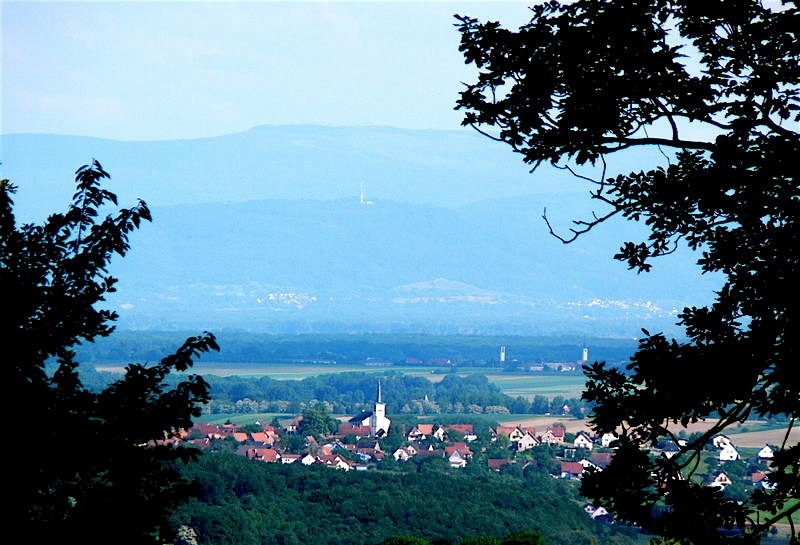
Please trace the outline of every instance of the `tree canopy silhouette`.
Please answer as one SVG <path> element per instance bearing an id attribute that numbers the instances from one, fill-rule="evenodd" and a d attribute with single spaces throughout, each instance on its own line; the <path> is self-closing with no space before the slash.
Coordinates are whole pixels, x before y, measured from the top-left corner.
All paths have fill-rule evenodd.
<path id="1" fill-rule="evenodd" d="M 2 338 L 11 406 L 30 439 L 6 449 L 8 471 L 16 476 L 7 492 L 9 517 L 24 540 L 36 543 L 56 542 L 164 544 L 173 533 L 168 521 L 173 508 L 190 497 L 191 484 L 181 478 L 173 463 L 195 457 L 198 450 L 173 444 L 172 440 L 200 414 L 199 404 L 208 401 L 208 385 L 200 376 L 190 375 L 169 390 L 164 380 L 171 371 L 186 371 L 200 353 L 218 349 L 214 336 L 209 333 L 187 339 L 176 352 L 153 364 L 128 364 L 124 377 L 97 393 L 83 387 L 72 347 L 111 334 L 116 313 L 101 307 L 107 294 L 114 291 L 116 280 L 107 271 L 112 256 L 122 256 L 129 250 L 128 235 L 151 217 L 145 202 L 103 218 L 100 214 L 107 207 L 117 204 L 116 196 L 99 185 L 108 175 L 97 161 L 76 170 L 77 188 L 67 212 L 51 214 L 43 224 L 16 225 L 12 196 L 17 188 L 7 180 L 0 181 L 0 285 L 3 293 Z"/>
<path id="2" fill-rule="evenodd" d="M 721 273 L 725 282 L 709 306 L 685 308 L 678 317 L 687 337 L 680 341 L 646 331 L 627 369 L 616 369 L 597 362 L 585 367 L 588 381 L 584 398 L 596 404 L 590 423 L 598 433 L 613 431 L 621 438 L 611 466 L 584 479 L 582 492 L 622 518 L 678 542 L 705 544 L 743 540 L 756 543 L 764 531 L 798 511 L 800 445 L 787 440 L 800 411 L 798 296 L 795 284 L 800 276 L 800 198 L 797 159 L 800 155 L 800 14 L 794 1 L 775 2 L 771 9 L 754 0 L 648 0 L 642 1 L 582 0 L 567 3 L 547 2 L 532 6 L 530 22 L 516 30 L 457 14 L 464 61 L 477 67 L 477 82 L 466 84 L 456 107 L 464 112 L 463 123 L 509 146 L 534 168 L 544 162 L 569 169 L 592 186 L 589 194 L 605 211 L 575 222 L 568 236 L 552 232 L 567 243 L 615 215 L 642 222 L 650 229 L 645 241 L 625 242 L 616 257 L 638 272 L 649 271 L 655 258 L 672 252 L 682 243 L 697 251 L 699 268 L 706 273 Z M 740 504 L 695 479 L 701 450 L 713 436 L 756 415 L 785 417 L 789 427 L 767 475 L 775 489 L 756 491 Z M 661 150 L 665 161 L 649 170 L 618 174 L 605 173 L 607 156 L 644 145 Z M 643 448 L 675 433 L 678 426 L 709 419 L 711 428 L 680 448 L 680 455 L 668 459 L 649 456 Z M 599 177 L 581 174 L 590 164 L 603 171 Z M 791 525 L 792 543 L 798 543 L 797 530 Z"/>

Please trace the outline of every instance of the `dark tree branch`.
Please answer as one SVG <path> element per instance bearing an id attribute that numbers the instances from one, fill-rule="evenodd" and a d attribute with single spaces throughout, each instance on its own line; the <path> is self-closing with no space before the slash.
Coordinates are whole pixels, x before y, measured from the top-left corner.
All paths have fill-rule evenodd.
<path id="1" fill-rule="evenodd" d="M 589 231 L 598 225 L 606 221 L 621 211 L 619 210 L 614 210 L 603 216 L 598 216 L 593 212 L 594 219 L 592 221 L 578 220 L 574 220 L 573 223 L 578 226 L 582 226 L 580 229 L 570 228 L 570 230 L 573 234 L 569 237 L 564 237 L 556 233 L 550 222 L 545 207 L 542 217 L 546 224 L 551 235 L 565 244 L 571 243 L 580 236 Z"/>
<path id="2" fill-rule="evenodd" d="M 638 138 L 609 138 L 608 137 L 600 139 L 604 143 L 620 145 L 613 150 L 618 150 L 625 149 L 636 146 L 660 145 L 683 149 L 692 149 L 703 150 L 711 152 L 716 149 L 714 144 L 707 142 L 676 139 L 678 140 L 654 137 Z"/>

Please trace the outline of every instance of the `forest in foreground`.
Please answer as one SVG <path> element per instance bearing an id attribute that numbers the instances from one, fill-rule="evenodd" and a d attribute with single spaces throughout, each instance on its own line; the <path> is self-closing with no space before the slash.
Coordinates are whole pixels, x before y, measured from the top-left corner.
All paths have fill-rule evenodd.
<path id="1" fill-rule="evenodd" d="M 500 473 L 478 464 L 461 470 L 449 468 L 445 459 L 429 458 L 419 464 L 411 461 L 386 464 L 385 469 L 369 471 L 342 471 L 319 466 L 268 464 L 249 460 L 230 452 L 208 452 L 182 470 L 186 477 L 197 480 L 200 495 L 175 513 L 173 521 L 193 527 L 200 545 L 252 545 L 264 543 L 295 545 L 310 543 L 321 545 L 377 545 L 391 537 L 404 535 L 424 538 L 437 545 L 459 545 L 465 537 L 488 536 L 501 539 L 513 533 L 534 531 L 542 534 L 547 545 L 630 545 L 647 542 L 635 529 L 594 521 L 585 512 L 575 482 L 554 479 L 533 465 L 524 468 L 515 465 Z"/>

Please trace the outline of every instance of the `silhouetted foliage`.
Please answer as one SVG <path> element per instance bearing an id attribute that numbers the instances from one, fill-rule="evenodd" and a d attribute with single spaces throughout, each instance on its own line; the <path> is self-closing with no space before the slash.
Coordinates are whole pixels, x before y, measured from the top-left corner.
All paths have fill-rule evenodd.
<path id="1" fill-rule="evenodd" d="M 172 388 L 165 388 L 164 379 L 172 371 L 186 371 L 200 353 L 218 349 L 212 334 L 189 338 L 175 353 L 152 365 L 129 364 L 125 376 L 97 393 L 83 388 L 73 347 L 111 334 L 116 313 L 100 308 L 107 293 L 113 292 L 116 280 L 106 271 L 113 255 L 123 256 L 129 250 L 128 235 L 151 216 L 144 202 L 102 218 L 103 207 L 118 204 L 114 194 L 100 187 L 100 181 L 109 176 L 96 161 L 76 171 L 77 190 L 66 213 L 52 215 L 41 225 L 15 225 L 12 196 L 16 188 L 7 180 L 0 181 L 0 276 L 4 305 L 0 331 L 8 365 L 6 388 L 16 397 L 14 408 L 30 426 L 32 440 L 7 451 L 8 466 L 18 477 L 8 492 L 8 519 L 13 521 L 17 535 L 32 543 L 164 543 L 175 531 L 168 523 L 172 509 L 187 499 L 192 489 L 173 464 L 195 458 L 196 450 L 167 444 L 200 413 L 200 404 L 208 400 L 208 386 L 200 376 L 188 375 Z"/>
<path id="2" fill-rule="evenodd" d="M 577 220 L 568 236 L 555 235 L 568 243 L 615 215 L 644 223 L 651 231 L 646 242 L 625 242 L 616 257 L 638 272 L 649 271 L 654 257 L 671 253 L 683 243 L 697 252 L 701 271 L 721 275 L 725 281 L 711 306 L 686 308 L 678 317 L 688 339 L 680 342 L 647 331 L 626 370 L 595 363 L 584 368 L 589 380 L 584 398 L 597 404 L 590 419 L 595 432 L 615 431 L 622 439 L 611 466 L 584 479 L 583 492 L 620 516 L 664 536 L 699 544 L 734 542 L 742 536 L 754 543 L 776 522 L 785 521 L 800 505 L 792 501 L 800 486 L 800 445 L 783 443 L 770 472 L 776 489 L 756 492 L 741 504 L 693 480 L 701 449 L 713 435 L 754 415 L 787 415 L 789 432 L 800 412 L 798 301 L 794 284 L 800 276 L 800 206 L 798 157 L 800 153 L 800 13 L 794 1 L 776 2 L 772 9 L 755 0 L 649 0 L 642 2 L 583 0 L 568 3 L 548 2 L 532 6 L 532 20 L 517 31 L 458 15 L 464 59 L 480 70 L 476 83 L 467 85 L 456 107 L 465 111 L 463 123 L 509 145 L 530 164 L 552 163 L 595 185 L 589 194 L 604 210 L 587 220 Z M 696 437 L 673 459 L 652 459 L 639 448 L 672 434 L 678 426 L 711 417 L 716 421 L 711 430 Z M 658 147 L 668 166 L 613 176 L 606 174 L 607 157 L 633 147 Z M 597 180 L 576 170 L 590 164 L 603 169 Z M 690 137 L 689 121 L 699 130 Z"/>

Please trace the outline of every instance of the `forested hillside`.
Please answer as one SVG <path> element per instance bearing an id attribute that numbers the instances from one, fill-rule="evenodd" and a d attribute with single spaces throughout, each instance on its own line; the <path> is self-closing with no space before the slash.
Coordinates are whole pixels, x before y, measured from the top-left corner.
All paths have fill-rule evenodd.
<path id="1" fill-rule="evenodd" d="M 575 483 L 553 479 L 532 466 L 515 474 L 499 474 L 485 467 L 471 466 L 464 470 L 446 468 L 446 460 L 432 458 L 418 465 L 411 462 L 396 464 L 388 471 L 340 471 L 319 466 L 268 464 L 248 460 L 230 453 L 221 452 L 205 455 L 185 468 L 185 476 L 198 479 L 201 495 L 176 513 L 174 519 L 177 524 L 188 524 L 197 532 L 201 545 L 254 545 L 268 542 L 289 545 L 312 543 L 319 545 L 376 545 L 390 536 L 411 535 L 423 537 L 441 545 L 456 544 L 461 537 L 484 535 L 503 537 L 513 532 L 534 530 L 543 534 L 548 545 L 625 545 L 636 543 L 636 532 L 627 528 L 594 522 L 583 510 Z"/>

